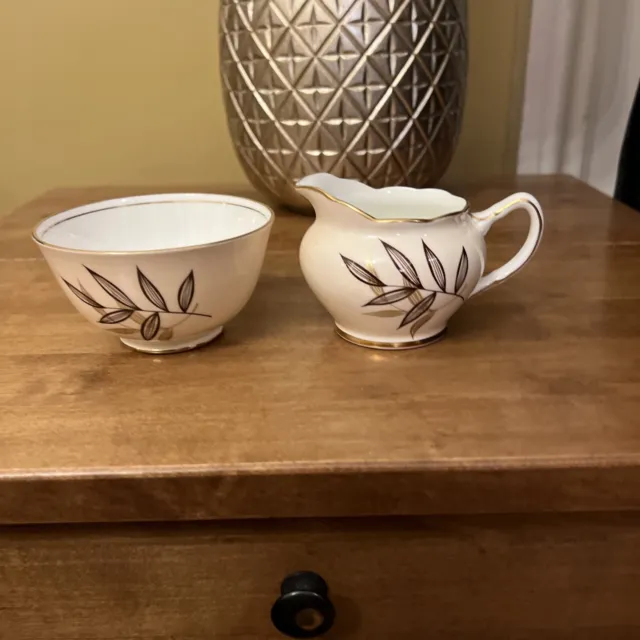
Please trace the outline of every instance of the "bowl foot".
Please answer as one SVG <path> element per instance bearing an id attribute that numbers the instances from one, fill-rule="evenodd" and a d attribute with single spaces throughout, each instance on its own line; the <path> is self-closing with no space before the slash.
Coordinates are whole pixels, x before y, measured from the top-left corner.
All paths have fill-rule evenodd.
<path id="1" fill-rule="evenodd" d="M 443 339 L 446 333 L 446 327 L 439 332 L 431 336 L 417 340 L 413 340 L 393 342 L 379 341 L 372 340 L 362 337 L 355 336 L 348 333 L 336 325 L 335 330 L 338 336 L 350 343 L 360 346 L 374 349 L 385 350 L 404 350 L 413 349 L 428 345 Z"/>
<path id="2" fill-rule="evenodd" d="M 211 331 L 180 341 L 172 340 L 164 342 L 156 341 L 148 341 L 125 338 L 121 338 L 121 342 L 126 346 L 134 350 L 145 353 L 154 354 L 167 354 L 178 353 L 192 350 L 203 346 L 209 343 L 221 335 L 224 327 L 220 326 Z"/>

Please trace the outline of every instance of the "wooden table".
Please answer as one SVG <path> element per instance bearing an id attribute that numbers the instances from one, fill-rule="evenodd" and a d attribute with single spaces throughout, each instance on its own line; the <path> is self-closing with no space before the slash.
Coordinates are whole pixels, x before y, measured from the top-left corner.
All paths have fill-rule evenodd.
<path id="1" fill-rule="evenodd" d="M 574 638 L 640 638 L 640 611 L 635 602 L 640 575 L 640 215 L 566 176 L 506 180 L 463 192 L 478 210 L 517 190 L 531 191 L 544 205 L 547 225 L 541 248 L 531 264 L 515 278 L 468 303 L 452 320 L 447 340 L 416 352 L 376 352 L 352 346 L 334 336 L 331 321 L 302 281 L 296 250 L 310 219 L 279 212 L 262 277 L 250 303 L 215 345 L 188 354 L 154 357 L 130 352 L 111 337 L 97 332 L 68 304 L 29 237 L 30 228 L 45 215 L 89 201 L 157 189 L 110 188 L 54 191 L 22 208 L 0 225 L 0 299 L 2 303 L 0 359 L 0 637 L 15 640 L 243 640 L 281 637 L 270 624 L 269 609 L 287 572 L 314 569 L 326 579 L 337 611 L 336 626 L 326 637 L 364 640 Z M 517 249 L 526 229 L 525 219 L 515 215 L 496 225 L 489 235 L 489 267 L 504 261 Z"/>

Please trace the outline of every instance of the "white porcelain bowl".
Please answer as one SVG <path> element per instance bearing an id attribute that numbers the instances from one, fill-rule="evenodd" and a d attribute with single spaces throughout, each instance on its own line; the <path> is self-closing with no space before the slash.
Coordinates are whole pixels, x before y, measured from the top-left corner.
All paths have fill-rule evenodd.
<path id="1" fill-rule="evenodd" d="M 164 353 L 188 350 L 213 340 L 248 301 L 256 285 L 263 262 L 274 215 L 267 206 L 244 198 L 206 194 L 163 194 L 110 200 L 76 208 L 47 218 L 36 227 L 33 237 L 69 300 L 95 326 L 118 335 L 125 345 L 144 352 Z"/>

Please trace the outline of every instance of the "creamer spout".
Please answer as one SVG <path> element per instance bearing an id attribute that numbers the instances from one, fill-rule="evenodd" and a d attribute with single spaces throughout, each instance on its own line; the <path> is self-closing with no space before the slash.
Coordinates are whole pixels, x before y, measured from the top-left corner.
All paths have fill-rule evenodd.
<path id="1" fill-rule="evenodd" d="M 331 192 L 339 189 L 338 184 L 342 180 L 327 173 L 316 173 L 302 178 L 296 182 L 295 188 L 305 197 L 310 190 L 323 195 L 329 199 L 335 199 L 337 195 Z"/>
<path id="2" fill-rule="evenodd" d="M 369 217 L 366 211 L 361 210 L 354 201 L 354 195 L 361 189 L 369 188 L 354 180 L 341 179 L 327 173 L 316 173 L 300 179 L 295 186 L 297 192 L 311 203 L 318 219 L 331 217 L 331 212 L 339 213 L 342 219 L 350 213 L 355 219 L 363 217 L 366 221 Z"/>
<path id="3" fill-rule="evenodd" d="M 338 180 L 328 173 L 317 173 L 305 177 L 297 181 L 295 187 L 298 193 L 307 200 L 308 200 L 314 209 L 317 218 L 323 218 L 328 206 L 336 201 L 337 197 L 332 186 L 336 187 L 333 181 Z"/>

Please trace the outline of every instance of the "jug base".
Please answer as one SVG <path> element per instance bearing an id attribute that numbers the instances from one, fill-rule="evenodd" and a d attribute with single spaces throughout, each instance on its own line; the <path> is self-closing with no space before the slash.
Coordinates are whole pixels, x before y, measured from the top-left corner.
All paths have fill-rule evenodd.
<path id="1" fill-rule="evenodd" d="M 171 340 L 164 343 L 155 341 L 150 343 L 142 340 L 120 339 L 124 345 L 136 351 L 157 355 L 168 354 L 175 354 L 190 351 L 205 346 L 220 336 L 223 331 L 223 327 L 219 326 L 212 330 L 203 334 L 180 341 Z"/>
<path id="2" fill-rule="evenodd" d="M 352 344 L 363 347 L 381 350 L 403 350 L 414 349 L 432 344 L 444 338 L 447 330 L 446 328 L 434 335 L 422 339 L 393 342 L 377 341 L 359 337 L 353 335 L 348 333 L 336 325 L 335 330 L 336 334 L 344 340 Z"/>

